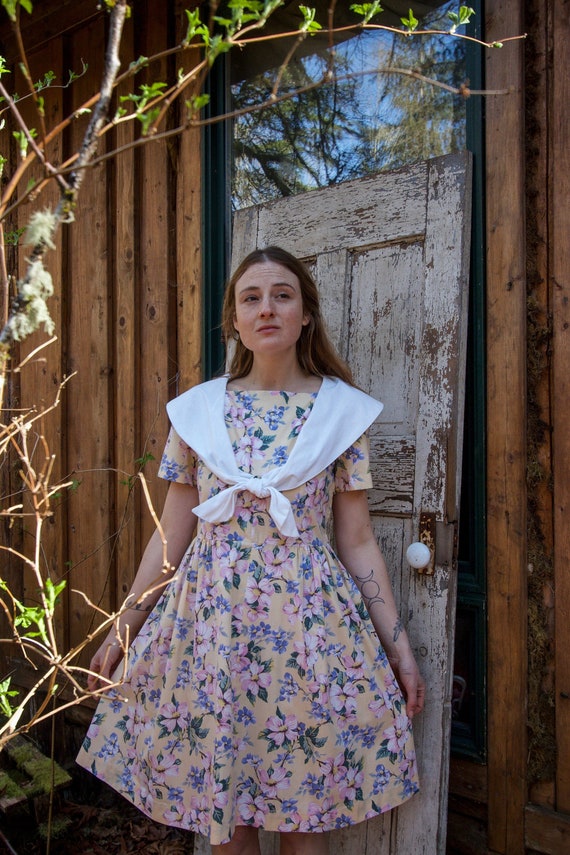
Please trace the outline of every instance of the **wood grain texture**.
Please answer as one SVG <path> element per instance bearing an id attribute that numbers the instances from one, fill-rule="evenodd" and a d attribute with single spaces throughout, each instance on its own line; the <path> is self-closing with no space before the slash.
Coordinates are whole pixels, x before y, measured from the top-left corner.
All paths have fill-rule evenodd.
<path id="1" fill-rule="evenodd" d="M 570 153 L 568 141 L 570 137 L 570 85 L 568 77 L 568 64 L 570 60 L 570 24 L 568 3 L 554 0 L 552 24 L 553 50 L 552 73 L 551 172 L 551 277 L 553 317 L 553 395 L 554 528 L 556 660 L 556 738 L 557 750 L 556 805 L 559 810 L 570 814 L 570 655 L 570 574 L 568 570 L 568 557 L 570 553 L 570 434 L 568 427 L 568 402 L 570 398 L 570 381 L 568 375 L 570 363 L 570 209 Z M 570 838 L 566 833 L 566 848 L 570 850 Z"/>
<path id="2" fill-rule="evenodd" d="M 70 587 L 80 589 L 94 602 L 108 610 L 111 604 L 108 588 L 102 589 L 101 582 L 110 571 L 110 532 L 109 505 L 112 487 L 111 464 L 110 417 L 112 366 L 109 337 L 111 304 L 107 282 L 108 266 L 107 173 L 104 164 L 86 172 L 75 222 L 69 227 L 64 316 L 66 371 L 78 373 L 68 386 L 65 437 L 67 471 L 80 483 L 78 489 L 69 497 L 67 539 Z M 101 73 L 105 45 L 104 19 L 98 19 L 74 35 L 69 44 L 71 67 L 78 67 L 84 59 L 94 74 Z M 91 616 L 78 596 L 74 594 L 70 610 L 69 639 L 71 646 L 80 643 L 90 630 Z M 92 93 L 89 78 L 79 78 L 72 91 L 75 105 L 80 105 Z M 70 144 L 75 148 L 80 144 L 88 117 L 83 117 L 72 126 Z"/>
<path id="3" fill-rule="evenodd" d="M 488 583 L 488 738 L 489 846 L 494 852 L 517 855 L 524 850 L 523 811 L 526 800 L 525 769 L 526 719 L 526 603 L 527 599 L 526 514 L 526 287 L 525 275 L 524 172 L 523 45 L 513 41 L 502 51 L 488 53 L 486 85 L 491 89 L 512 89 L 508 95 L 486 100 L 487 194 L 487 506 L 488 535 L 487 550 Z M 487 5 L 487 39 L 524 32 L 523 3 L 492 0 Z"/>
<path id="4" fill-rule="evenodd" d="M 114 609 L 122 603 L 130 588 L 139 557 L 140 549 L 138 521 L 141 513 L 140 491 L 132 489 L 130 478 L 136 471 L 135 461 L 140 455 L 137 426 L 139 422 L 138 380 L 137 376 L 139 313 L 138 303 L 136 211 L 138 202 L 135 190 L 135 151 L 128 150 L 115 160 L 110 183 L 110 209 L 113 226 L 110 237 L 110 280 L 108 285 L 113 295 L 112 335 L 113 357 L 113 394 L 114 478 L 113 531 L 116 537 L 114 548 L 114 575 L 111 594 Z M 110 145 L 125 146 L 133 141 L 135 129 L 132 123 L 118 124 Z M 126 22 L 122 43 L 122 51 L 125 61 L 134 54 L 133 22 Z M 117 94 L 117 98 L 129 91 L 132 85 L 130 80 L 124 83 Z"/>
<path id="5" fill-rule="evenodd" d="M 176 352 L 176 324 L 171 315 L 171 290 L 169 286 L 172 269 L 169 262 L 174 253 L 170 241 L 169 156 L 166 141 L 153 141 L 139 149 L 137 171 L 138 182 L 137 196 L 140 213 L 138 229 L 137 278 L 137 300 L 140 306 L 138 356 L 140 434 L 137 439 L 139 458 L 151 454 L 155 459 L 144 468 L 145 475 L 151 482 L 151 494 L 157 513 L 160 514 L 167 487 L 166 483 L 155 478 L 166 439 L 168 426 L 165 417 L 165 406 L 168 399 L 168 377 L 174 367 L 169 357 Z M 140 8 L 147 24 L 138 31 L 137 52 L 150 57 L 167 43 L 168 22 L 166 5 L 159 6 L 146 0 Z M 141 517 L 141 546 L 147 542 L 154 530 L 154 522 L 144 505 Z M 167 62 L 163 59 L 152 66 L 152 79 L 167 80 Z"/>

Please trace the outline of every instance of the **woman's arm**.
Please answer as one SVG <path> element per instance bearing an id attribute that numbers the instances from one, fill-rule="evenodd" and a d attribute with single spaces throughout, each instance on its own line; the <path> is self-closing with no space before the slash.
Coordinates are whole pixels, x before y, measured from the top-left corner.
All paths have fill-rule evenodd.
<path id="1" fill-rule="evenodd" d="M 167 560 L 172 569 L 171 573 L 163 574 L 163 545 L 158 528 L 151 536 L 126 601 L 137 604 L 122 613 L 91 660 L 90 669 L 95 674 L 88 676 L 88 687 L 91 692 L 102 685 L 97 676 L 109 679 L 123 656 L 125 643 L 132 640 L 138 633 L 151 610 L 158 600 L 167 582 L 180 562 L 195 533 L 197 521 L 192 509 L 199 504 L 197 488 L 184 484 L 173 482 L 169 487 L 160 522 L 167 544 Z"/>
<path id="2" fill-rule="evenodd" d="M 411 649 L 407 634 L 398 614 L 385 562 L 377 543 L 372 529 L 365 490 L 336 492 L 333 503 L 334 526 L 337 551 L 340 559 L 359 588 L 372 622 L 406 698 L 408 716 L 412 717 L 423 709 L 425 696 L 425 684 L 421 676 Z"/>

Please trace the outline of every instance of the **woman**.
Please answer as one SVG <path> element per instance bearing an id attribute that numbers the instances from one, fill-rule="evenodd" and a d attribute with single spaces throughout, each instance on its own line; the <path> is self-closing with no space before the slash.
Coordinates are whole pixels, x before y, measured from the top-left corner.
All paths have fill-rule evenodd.
<path id="1" fill-rule="evenodd" d="M 167 405 L 172 426 L 159 473 L 171 482 L 161 520 L 173 573 L 166 586 L 156 582 L 164 551 L 157 531 L 147 546 L 129 597 L 136 607 L 124 613 L 92 659 L 90 689 L 98 688 L 119 666 L 128 639 L 133 639 L 121 687 L 101 700 L 78 760 L 156 820 L 206 835 L 215 855 L 257 855 L 259 827 L 281 832 L 280 855 L 325 855 L 328 832 L 364 820 L 398 805 L 417 791 L 418 783 L 410 721 L 423 707 L 425 689 L 394 602 L 385 565 L 371 528 L 365 490 L 371 486 L 365 432 L 383 406 L 352 386 L 349 370 L 335 353 L 325 333 L 315 283 L 302 263 L 277 246 L 250 253 L 228 284 L 223 311 L 224 336 L 236 343 L 228 376 L 195 387 Z M 334 552 L 325 533 L 332 511 L 336 548 Z"/>

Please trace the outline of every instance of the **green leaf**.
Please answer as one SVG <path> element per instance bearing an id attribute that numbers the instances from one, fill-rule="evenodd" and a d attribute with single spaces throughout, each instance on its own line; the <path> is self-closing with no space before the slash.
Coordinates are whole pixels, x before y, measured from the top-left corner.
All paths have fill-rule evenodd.
<path id="1" fill-rule="evenodd" d="M 149 452 L 145 452 L 141 457 L 135 459 L 135 463 L 142 469 L 147 463 L 156 460 L 153 454 Z"/>
<path id="2" fill-rule="evenodd" d="M 375 2 L 359 4 L 354 4 L 350 6 L 351 11 L 363 16 L 363 24 L 369 23 L 371 19 L 382 12 L 384 11 L 379 1 L 375 0 Z"/>
<path id="3" fill-rule="evenodd" d="M 143 136 L 149 135 L 148 134 L 152 125 L 160 113 L 160 107 L 156 107 L 152 109 L 142 113 L 137 111 L 137 117 L 141 123 L 142 127 L 142 132 Z"/>
<path id="4" fill-rule="evenodd" d="M 31 14 L 33 10 L 31 0 L 2 0 L 2 5 L 12 21 L 16 21 L 17 17 L 17 8 L 19 4 L 27 13 Z"/>
<path id="5" fill-rule="evenodd" d="M 312 35 L 322 29 L 321 25 L 315 20 L 316 9 L 302 5 L 298 6 L 303 16 L 303 21 L 298 28 L 302 32 L 306 32 Z"/>
<path id="6" fill-rule="evenodd" d="M 207 94 L 203 94 L 194 96 L 185 102 L 185 104 L 190 114 L 193 115 L 198 112 L 209 103 L 211 97 Z"/>
<path id="7" fill-rule="evenodd" d="M 13 713 L 13 709 L 8 698 L 18 696 L 18 691 L 10 689 L 11 677 L 8 678 L 0 682 L 0 710 L 6 717 L 10 717 Z"/>
<path id="8" fill-rule="evenodd" d="M 408 33 L 412 33 L 417 29 L 419 22 L 415 17 L 411 8 L 409 12 L 408 18 L 401 17 L 401 23 L 405 26 Z"/>
<path id="9" fill-rule="evenodd" d="M 49 577 L 45 581 L 45 595 L 49 610 L 53 613 L 58 598 L 66 586 L 66 580 L 63 580 L 55 585 Z"/>
<path id="10" fill-rule="evenodd" d="M 192 41 L 196 36 L 200 36 L 206 44 L 206 38 L 209 42 L 209 32 L 207 26 L 201 22 L 199 10 L 190 11 L 186 9 L 185 11 L 188 19 L 188 24 L 185 38 L 182 43 L 186 45 Z"/>
<path id="11" fill-rule="evenodd" d="M 449 12 L 448 11 L 447 16 L 452 23 L 452 27 L 450 29 L 450 34 L 455 33 L 458 27 L 469 23 L 471 16 L 475 15 L 475 12 L 473 8 L 466 6 L 460 6 L 459 13 Z"/>

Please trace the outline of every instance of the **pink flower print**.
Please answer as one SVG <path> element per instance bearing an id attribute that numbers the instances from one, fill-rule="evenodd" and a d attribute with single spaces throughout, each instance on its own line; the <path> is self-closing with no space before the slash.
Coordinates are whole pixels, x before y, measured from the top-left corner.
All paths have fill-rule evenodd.
<path id="1" fill-rule="evenodd" d="M 394 675 L 391 670 L 387 670 L 385 677 L 384 683 L 388 698 L 399 697 L 401 694 L 400 688 L 396 680 Z"/>
<path id="2" fill-rule="evenodd" d="M 258 769 L 259 780 L 263 790 L 265 798 L 277 798 L 280 791 L 288 789 L 290 785 L 289 779 L 290 775 L 285 769 L 281 768 L 274 769 L 270 767 L 269 771 L 263 768 Z"/>
<path id="3" fill-rule="evenodd" d="M 240 525 L 250 524 L 254 526 L 259 525 L 259 519 L 258 515 L 259 507 L 259 500 L 251 494 L 245 492 L 240 494 L 239 494 L 236 502 L 237 514 Z"/>
<path id="4" fill-rule="evenodd" d="M 254 661 L 249 663 L 248 669 L 241 677 L 241 686 L 244 691 L 250 693 L 254 696 L 258 696 L 262 689 L 267 689 L 271 683 L 271 675 L 264 670 L 264 666 L 258 662 Z"/>
<path id="5" fill-rule="evenodd" d="M 312 680 L 307 683 L 307 690 L 311 693 L 312 699 L 323 705 L 328 704 L 329 694 L 328 679 L 326 675 L 322 674 L 319 674 Z"/>
<path id="6" fill-rule="evenodd" d="M 172 632 L 172 627 L 162 628 L 154 640 L 152 647 L 152 659 L 166 656 L 170 651 Z"/>
<path id="7" fill-rule="evenodd" d="M 310 633 L 303 633 L 303 642 L 295 642 L 294 646 L 298 654 L 297 661 L 299 666 L 306 671 L 318 661 L 319 653 L 322 649 L 323 645 L 322 640 L 318 635 Z"/>
<path id="8" fill-rule="evenodd" d="M 209 625 L 205 621 L 199 620 L 196 625 L 194 649 L 195 655 L 204 655 L 210 650 L 211 644 L 215 634 L 214 627 Z"/>
<path id="9" fill-rule="evenodd" d="M 306 506 L 317 512 L 322 512 L 323 504 L 327 499 L 326 488 L 326 480 L 323 476 L 319 478 L 313 478 L 306 483 L 306 493 L 307 497 Z"/>
<path id="10" fill-rule="evenodd" d="M 325 775 L 325 785 L 328 787 L 332 787 L 340 782 L 345 776 L 347 772 L 347 768 L 345 765 L 345 759 L 344 752 L 339 752 L 334 758 L 330 757 L 326 759 L 323 765 L 323 771 Z"/>
<path id="11" fill-rule="evenodd" d="M 409 736 L 409 721 L 406 715 L 401 714 L 394 719 L 394 724 L 383 732 L 383 736 L 387 738 L 387 747 L 390 752 L 395 754 L 399 753 L 407 741 Z"/>
<path id="12" fill-rule="evenodd" d="M 186 728 L 189 723 L 189 712 L 188 705 L 184 703 L 177 704 L 173 703 L 167 703 L 162 706 L 159 711 L 160 723 L 170 734 L 176 730 Z"/>
<path id="13" fill-rule="evenodd" d="M 150 754 L 148 759 L 150 767 L 152 771 L 151 776 L 152 783 L 158 785 L 167 785 L 167 777 L 176 777 L 178 774 L 178 769 L 179 761 L 171 754 L 163 755 Z"/>
<path id="14" fill-rule="evenodd" d="M 242 433 L 254 425 L 254 416 L 248 415 L 251 411 L 243 406 L 233 404 L 227 409 L 226 422 L 236 428 L 237 432 Z"/>
<path id="15" fill-rule="evenodd" d="M 323 603 L 322 594 L 318 591 L 305 599 L 304 617 L 320 618 L 323 614 Z"/>
<path id="16" fill-rule="evenodd" d="M 238 644 L 231 658 L 231 671 L 235 673 L 239 673 L 247 670 L 249 666 L 249 653 L 247 645 L 243 642 Z"/>
<path id="17" fill-rule="evenodd" d="M 98 736 L 99 730 L 99 724 L 94 723 L 94 719 L 90 725 L 86 734 L 86 738 L 90 739 L 94 739 Z"/>
<path id="18" fill-rule="evenodd" d="M 293 625 L 298 623 L 302 604 L 303 601 L 299 595 L 294 595 L 287 604 L 283 605 L 283 611 L 288 617 L 288 622 Z"/>
<path id="19" fill-rule="evenodd" d="M 380 719 L 382 718 L 387 708 L 386 700 L 381 696 L 369 703 L 368 708 L 373 714 L 375 718 Z"/>
<path id="20" fill-rule="evenodd" d="M 333 820 L 336 813 L 331 799 L 327 799 L 320 805 L 313 803 L 309 804 L 308 811 L 308 819 L 301 822 L 299 830 L 302 832 L 311 832 L 319 829 L 324 830 L 327 824 Z"/>
<path id="21" fill-rule="evenodd" d="M 356 655 L 345 655 L 340 658 L 345 669 L 345 674 L 353 680 L 361 679 L 365 677 L 364 658 L 363 654 L 360 652 L 356 652 Z"/>
<path id="22" fill-rule="evenodd" d="M 220 809 L 228 805 L 229 798 L 228 790 L 224 790 L 223 782 L 217 781 L 209 781 L 208 788 L 210 792 L 214 807 Z"/>
<path id="23" fill-rule="evenodd" d="M 153 803 L 154 800 L 149 787 L 146 783 L 140 782 L 135 788 L 135 802 L 139 802 L 149 813 L 152 813 Z"/>
<path id="24" fill-rule="evenodd" d="M 253 460 L 262 460 L 264 456 L 262 449 L 263 445 L 263 440 L 253 435 L 245 435 L 239 440 L 235 454 L 237 465 L 246 471 L 250 472 Z"/>
<path id="25" fill-rule="evenodd" d="M 295 715 L 289 715 L 283 716 L 275 715 L 268 718 L 266 724 L 267 734 L 272 743 L 279 747 L 283 745 L 285 741 L 290 742 L 296 739 L 298 728 L 298 721 Z"/>
<path id="26" fill-rule="evenodd" d="M 272 582 L 268 579 L 263 577 L 257 580 L 250 575 L 247 580 L 247 584 L 244 596 L 246 602 L 251 606 L 255 605 L 257 607 L 252 611 L 258 613 L 269 609 L 271 596 L 274 592 Z"/>
<path id="27" fill-rule="evenodd" d="M 354 767 L 349 767 L 345 776 L 339 784 L 339 791 L 341 798 L 345 801 L 351 802 L 355 800 L 357 794 L 357 790 L 361 789 L 364 778 L 362 771 Z"/>
<path id="28" fill-rule="evenodd" d="M 210 664 L 206 664 L 204 667 L 196 671 L 195 675 L 199 686 L 205 694 L 209 696 L 213 694 L 216 683 L 216 670 L 214 666 Z"/>
<path id="29" fill-rule="evenodd" d="M 403 776 L 415 777 L 416 772 L 416 754 L 414 750 L 410 750 L 402 759 L 399 765 L 399 769 Z"/>
<path id="30" fill-rule="evenodd" d="M 271 576 L 281 578 L 287 573 L 291 572 L 293 567 L 291 553 L 287 546 L 283 545 L 275 546 L 267 543 L 262 550 L 262 556 L 264 561 L 267 566 L 267 571 Z"/>
<path id="31" fill-rule="evenodd" d="M 321 805 L 321 823 L 323 828 L 328 829 L 333 827 L 339 811 L 335 808 L 333 800 L 330 798 L 326 798 Z"/>
<path id="32" fill-rule="evenodd" d="M 355 700 L 358 695 L 358 687 L 352 683 L 348 682 L 342 687 L 337 683 L 333 684 L 330 690 L 330 695 L 331 703 L 334 709 L 348 719 L 352 720 L 355 716 L 356 709 L 357 705 Z"/>
<path id="33" fill-rule="evenodd" d="M 130 706 L 127 708 L 125 725 L 126 730 L 132 738 L 141 734 L 149 725 L 149 721 L 145 714 L 144 706 L 138 702 L 135 706 Z"/>
<path id="34" fill-rule="evenodd" d="M 243 791 L 238 798 L 238 808 L 240 816 L 246 823 L 259 827 L 263 825 L 265 815 L 268 811 L 268 807 L 263 796 L 259 795 L 254 798 L 249 791 Z"/>
<path id="35" fill-rule="evenodd" d="M 218 732 L 226 734 L 233 734 L 234 722 L 233 705 L 227 700 L 227 693 L 221 696 L 219 706 L 218 704 L 216 711 Z"/>
<path id="36" fill-rule="evenodd" d="M 301 821 L 301 817 L 297 810 L 288 815 L 287 819 L 279 825 L 278 830 L 281 832 L 286 832 L 297 831 L 300 829 Z"/>
<path id="37" fill-rule="evenodd" d="M 219 569 L 220 576 L 223 581 L 232 582 L 235 573 L 241 575 L 247 567 L 248 563 L 237 548 L 231 547 L 229 550 L 225 549 L 216 556 L 216 565 Z"/>
<path id="38" fill-rule="evenodd" d="M 360 624 L 360 619 L 355 604 L 349 595 L 346 602 L 342 604 L 341 614 L 345 618 L 350 622 Z"/>
<path id="39" fill-rule="evenodd" d="M 190 815 L 192 824 L 196 826 L 199 833 L 207 836 L 209 832 L 210 816 L 210 805 L 209 798 L 205 795 L 195 796 L 190 799 Z"/>

